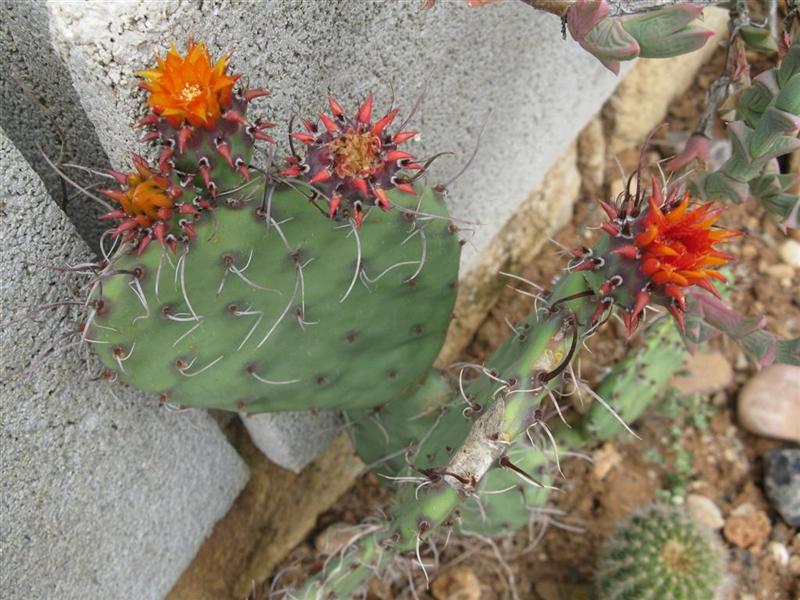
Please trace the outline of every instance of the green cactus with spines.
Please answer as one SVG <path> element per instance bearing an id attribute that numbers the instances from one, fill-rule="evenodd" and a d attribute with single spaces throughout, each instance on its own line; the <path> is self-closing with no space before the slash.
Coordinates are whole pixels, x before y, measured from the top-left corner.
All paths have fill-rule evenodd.
<path id="1" fill-rule="evenodd" d="M 649 405 L 653 397 L 650 391 L 661 390 L 681 366 L 686 358 L 686 349 L 679 332 L 668 319 L 662 319 L 648 327 L 642 348 L 618 361 L 604 378 L 596 393 L 605 399 L 625 423 L 630 423 L 639 418 Z M 595 402 L 583 418 L 581 429 L 587 439 L 600 441 L 608 439 L 622 432 L 624 426 L 604 407 Z"/>
<path id="2" fill-rule="evenodd" d="M 687 196 L 655 185 L 649 199 L 638 191 L 621 199 L 617 206 L 603 205 L 610 219 L 603 227 L 605 233 L 593 248 L 576 251 L 567 272 L 541 300 L 541 307 L 513 327 L 514 332 L 483 365 L 460 365 L 479 374 L 476 379 L 451 384 L 450 400 L 445 400 L 443 387 L 437 382 L 412 399 L 413 408 L 388 405 L 364 418 L 354 439 L 361 454 L 366 444 L 374 462 L 390 468 L 390 481 L 398 485 L 397 497 L 386 525 L 363 539 L 363 551 L 355 545 L 345 559 L 351 572 L 367 577 L 384 563 L 375 562 L 374 548 L 420 561 L 419 550 L 436 531 L 454 530 L 485 535 L 510 533 L 529 522 L 533 513 L 544 504 L 555 477 L 552 463 L 547 467 L 542 445 L 548 441 L 560 451 L 576 449 L 598 436 L 609 437 L 625 428 L 624 421 L 637 417 L 681 364 L 683 355 L 676 344 L 680 337 L 673 324 L 664 320 L 650 327 L 644 347 L 636 355 L 620 363 L 601 387 L 611 401 L 601 401 L 579 422 L 568 428 L 555 418 L 542 422 L 555 388 L 568 379 L 569 367 L 581 342 L 607 320 L 610 311 L 619 310 L 628 329 L 635 330 L 646 304 L 664 305 L 675 318 L 680 331 L 685 325 L 684 313 L 690 305 L 681 290 L 698 280 L 708 292 L 718 292 L 691 264 L 722 256 L 713 246 L 733 235 L 711 228 L 717 216 L 709 205 L 690 209 Z M 334 574 L 342 572 L 342 565 L 333 561 L 298 593 L 300 598 L 323 597 L 336 591 Z M 539 425 L 547 425 L 553 439 L 543 438 L 535 448 L 527 438 Z M 614 426 L 599 411 L 617 409 Z M 436 436 L 437 423 L 453 424 L 453 429 Z M 379 463 L 376 458 L 382 453 L 393 462 Z M 707 279 L 723 277 L 711 268 Z M 422 440 L 418 449 L 413 439 Z"/>
<path id="3" fill-rule="evenodd" d="M 446 386 L 440 378 L 410 398 L 411 409 L 400 399 L 362 420 L 353 437 L 359 455 L 368 455 L 377 473 L 389 476 L 385 480 L 399 488 L 385 528 L 363 537 L 339 561 L 331 561 L 323 571 L 309 580 L 292 598 L 344 597 L 358 590 L 358 578 L 363 583 L 386 566 L 393 556 L 406 556 L 413 560 L 418 547 L 438 529 L 491 536 L 513 533 L 530 522 L 538 509 L 545 506 L 557 477 L 552 460 L 544 452 L 551 440 L 545 436 L 538 447 L 531 446 L 523 423 L 533 426 L 534 409 L 525 410 L 521 404 L 511 408 L 498 401 L 493 414 L 510 419 L 502 435 L 511 440 L 504 450 L 497 444 L 500 456 L 485 463 L 488 467 L 471 492 L 464 473 L 455 473 L 458 454 L 482 452 L 480 437 L 488 433 L 485 423 L 479 426 L 476 420 L 499 421 L 485 412 L 470 414 L 470 407 L 456 384 L 446 399 Z M 552 325 L 559 317 L 544 318 L 531 314 L 523 341 L 512 335 L 487 363 L 487 367 L 505 373 L 501 366 L 507 359 L 513 367 L 535 372 L 537 367 L 551 369 L 558 366 L 558 359 L 566 356 L 570 341 Z M 662 384 L 678 370 L 681 361 L 659 359 L 674 348 L 663 343 L 679 339 L 673 324 L 663 319 L 646 330 L 647 343 L 605 378 L 599 389 L 615 390 L 621 376 L 626 381 L 636 369 L 645 368 L 649 377 Z M 571 428 L 564 426 L 558 419 L 548 422 L 558 453 L 576 450 L 592 442 L 597 429 L 610 436 L 614 428 L 608 424 L 598 425 L 600 415 L 593 409 Z M 661 392 L 658 385 L 639 386 L 635 403 L 626 397 L 612 401 L 626 416 L 642 410 Z M 490 410 L 493 385 L 497 387 L 498 374 L 465 384 L 463 390 L 473 404 L 486 400 L 485 410 Z M 560 291 L 567 297 L 579 286 L 580 274 L 569 275 Z M 548 397 L 546 393 L 531 394 L 523 406 L 535 407 Z M 585 304 L 583 315 L 593 312 L 592 302 L 582 298 L 570 302 Z M 379 454 L 394 458 L 379 462 Z M 564 318 L 571 313 L 564 302 Z M 424 440 L 418 449 L 413 440 Z M 472 447 L 465 440 L 472 434 Z M 447 474 L 458 474 L 462 481 Z"/>
<path id="4" fill-rule="evenodd" d="M 613 534 L 606 540 L 595 577 L 598 600 L 630 600 L 671 598 L 675 600 L 715 600 L 722 597 L 725 584 L 725 550 L 716 535 L 691 519 L 682 511 L 674 507 L 653 504 L 645 507 L 618 525 Z"/>
<path id="5" fill-rule="evenodd" d="M 112 272 L 95 291 L 98 308 L 86 333 L 96 343 L 98 355 L 120 380 L 181 405 L 253 412 L 366 406 L 408 393 L 427 372 L 443 342 L 454 301 L 459 251 L 458 241 L 445 218 L 420 223 L 399 211 L 370 215 L 367 224 L 356 234 L 352 228 L 333 225 L 308 206 L 304 197 L 292 189 L 280 188 L 271 193 L 270 225 L 257 201 L 217 210 L 214 217 L 195 224 L 196 240 L 187 250 L 171 257 L 154 244 L 139 257 L 123 250 L 112 259 Z M 444 206 L 429 188 L 412 201 L 430 214 L 446 217 Z M 255 179 L 250 185 L 260 199 L 263 183 Z"/>
<path id="6" fill-rule="evenodd" d="M 135 156 L 136 173 L 112 173 L 123 188 L 102 191 L 120 205 L 105 217 L 120 222 L 111 233 L 120 243 L 98 270 L 87 305 L 91 307 L 82 332 L 115 378 L 177 405 L 251 412 L 368 407 L 410 394 L 427 375 L 444 340 L 455 299 L 460 249 L 458 234 L 438 193 L 416 181 L 426 168 L 399 147 L 417 132 L 390 132 L 397 108 L 373 123 L 371 94 L 351 119 L 337 101 L 328 99 L 334 117 L 319 115 L 319 124 L 302 120 L 308 133 L 291 135 L 308 147 L 306 157 L 294 149 L 281 173 L 260 170 L 251 163 L 256 140 L 271 141 L 268 122 L 248 116 L 249 102 L 268 93 L 261 89 L 233 91 L 236 76 L 227 74 L 227 56 L 213 64 L 205 46 L 190 41 L 185 58 L 173 48 L 154 70 L 142 72 L 152 111 L 139 124 L 152 130 L 144 137 L 164 146 L 156 168 Z"/>
<path id="7" fill-rule="evenodd" d="M 800 29 L 797 29 L 790 47 L 780 66 L 766 71 L 754 78 L 752 86 L 738 96 L 735 120 L 728 125 L 733 154 L 716 172 L 703 173 L 692 182 L 692 190 L 703 198 L 741 202 L 750 197 L 757 199 L 786 228 L 800 227 L 800 197 L 788 191 L 797 183 L 798 174 L 781 174 L 776 159 L 800 148 Z"/>

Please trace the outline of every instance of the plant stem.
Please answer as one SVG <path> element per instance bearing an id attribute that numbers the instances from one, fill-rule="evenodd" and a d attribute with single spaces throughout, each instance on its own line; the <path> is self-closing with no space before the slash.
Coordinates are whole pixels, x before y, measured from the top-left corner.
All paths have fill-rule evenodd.
<path id="1" fill-rule="evenodd" d="M 608 15 L 612 17 L 642 13 L 656 10 L 680 3 L 681 0 L 613 0 L 608 3 L 610 9 Z M 563 18 L 568 8 L 576 2 L 572 0 L 520 0 L 526 4 L 536 9 L 551 13 Z M 733 3 L 726 0 L 694 0 L 692 4 L 703 7 L 716 6 L 727 7 Z"/>
<path id="2" fill-rule="evenodd" d="M 711 84 L 706 99 L 706 105 L 694 133 L 699 134 L 711 139 L 713 125 L 718 109 L 729 95 L 736 63 L 736 59 L 741 49 L 737 46 L 741 44 L 739 33 L 742 27 L 750 24 L 749 10 L 745 0 L 735 0 L 732 4 L 730 11 L 728 46 L 726 52 L 726 57 L 723 72 L 720 77 Z"/>

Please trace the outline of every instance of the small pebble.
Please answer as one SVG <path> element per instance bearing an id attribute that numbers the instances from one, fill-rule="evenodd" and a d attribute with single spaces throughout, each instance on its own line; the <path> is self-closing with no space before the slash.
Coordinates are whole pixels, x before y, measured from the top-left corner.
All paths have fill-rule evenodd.
<path id="1" fill-rule="evenodd" d="M 732 544 L 740 548 L 756 551 L 760 549 L 768 538 L 771 528 L 770 520 L 764 511 L 756 509 L 752 504 L 747 503 L 738 507 L 729 515 L 724 524 L 723 533 L 726 539 Z"/>
<path id="2" fill-rule="evenodd" d="M 686 504 L 688 512 L 695 521 L 711 530 L 718 530 L 722 528 L 725 522 L 722 513 L 715 503 L 707 497 L 697 494 L 689 494 L 686 500 Z"/>
<path id="3" fill-rule="evenodd" d="M 774 448 L 765 454 L 765 488 L 769 500 L 787 524 L 792 527 L 800 527 L 800 448 Z"/>
<path id="4" fill-rule="evenodd" d="M 473 571 L 466 567 L 456 567 L 446 571 L 434 579 L 431 587 L 433 595 L 436 600 L 480 600 L 481 596 L 481 587 L 479 579 Z"/>
<path id="5" fill-rule="evenodd" d="M 708 393 L 722 389 L 733 381 L 733 371 L 729 362 L 720 352 L 710 352 L 708 353 L 697 353 L 688 360 L 684 366 L 685 373 L 674 377 L 671 385 L 686 397 L 696 393 Z"/>
<path id="6" fill-rule="evenodd" d="M 795 555 L 790 557 L 788 565 L 790 574 L 800 576 L 800 555 Z"/>
<path id="7" fill-rule="evenodd" d="M 786 567 L 789 562 L 789 552 L 785 545 L 778 542 L 773 541 L 768 543 L 767 547 L 767 551 L 775 563 L 781 567 Z"/>
<path id="8" fill-rule="evenodd" d="M 594 462 L 592 470 L 595 477 L 602 480 L 622 459 L 621 455 L 617 451 L 611 442 L 605 442 L 603 446 L 595 451 L 592 457 Z"/>
<path id="9" fill-rule="evenodd" d="M 767 266 L 765 272 L 772 277 L 780 280 L 787 279 L 791 279 L 794 275 L 794 268 L 787 264 L 780 263 Z"/>
<path id="10" fill-rule="evenodd" d="M 767 437 L 800 442 L 800 367 L 782 364 L 774 364 L 757 373 L 741 390 L 738 397 L 738 419 L 743 428 L 753 433 Z"/>
<path id="11" fill-rule="evenodd" d="M 785 263 L 796 269 L 800 269 L 800 243 L 793 239 L 788 239 L 782 243 L 779 249 L 780 256 Z"/>

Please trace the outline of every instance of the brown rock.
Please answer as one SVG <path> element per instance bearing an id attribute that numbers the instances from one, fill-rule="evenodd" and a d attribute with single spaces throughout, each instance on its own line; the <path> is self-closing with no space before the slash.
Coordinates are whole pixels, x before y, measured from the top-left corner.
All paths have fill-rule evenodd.
<path id="1" fill-rule="evenodd" d="M 583 129 L 578 138 L 578 167 L 583 178 L 583 182 L 592 192 L 597 192 L 604 182 L 604 178 L 606 162 L 606 143 L 601 118 L 595 117 Z"/>
<path id="2" fill-rule="evenodd" d="M 766 513 L 749 504 L 743 504 L 735 509 L 726 520 L 723 530 L 723 534 L 728 541 L 738 547 L 755 551 L 759 551 L 770 534 L 771 524 Z"/>
<path id="3" fill-rule="evenodd" d="M 708 393 L 720 390 L 730 384 L 733 380 L 733 369 L 724 355 L 717 351 L 708 353 L 699 353 L 689 357 L 684 366 L 683 373 L 673 378 L 672 385 L 682 394 L 687 396 L 697 393 Z"/>
<path id="4" fill-rule="evenodd" d="M 741 389 L 738 399 L 738 419 L 742 427 L 753 433 L 767 437 L 788 440 L 800 443 L 800 367 L 780 364 L 768 366 L 757 374 Z"/>
<path id="5" fill-rule="evenodd" d="M 309 533 L 320 513 L 330 507 L 350 486 L 362 467 L 345 434 L 336 439 L 329 449 L 297 475 L 269 462 L 253 444 L 240 422 L 236 420 L 230 426 L 229 437 L 250 468 L 251 476 L 249 482 L 228 513 L 217 525 L 168 596 L 168 600 L 217 600 L 221 598 L 246 598 L 254 585 L 259 585 L 269 576 L 277 563 Z"/>
<path id="6" fill-rule="evenodd" d="M 480 600 L 481 596 L 481 587 L 479 579 L 472 570 L 466 567 L 457 567 L 444 572 L 436 578 L 432 584 L 432 591 L 433 595 L 436 600 Z"/>
<path id="7" fill-rule="evenodd" d="M 721 511 L 713 501 L 706 497 L 698 494 L 689 494 L 686 499 L 686 508 L 693 520 L 707 528 L 713 530 L 718 530 L 722 528 L 724 524 L 724 520 Z"/>

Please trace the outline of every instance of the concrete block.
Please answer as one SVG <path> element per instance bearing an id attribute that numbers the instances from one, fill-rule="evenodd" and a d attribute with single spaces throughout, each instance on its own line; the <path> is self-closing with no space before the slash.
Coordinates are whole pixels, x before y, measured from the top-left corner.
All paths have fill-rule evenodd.
<path id="1" fill-rule="evenodd" d="M 109 163 L 94 128 L 84 111 L 72 82 L 69 71 L 50 43 L 49 16 L 43 0 L 0 0 L 0 11 L 3 15 L 0 27 L 0 125 L 42 180 L 51 196 L 58 202 L 89 246 L 96 251 L 99 238 L 108 225 L 98 221 L 97 216 L 103 212 L 99 206 L 65 183 L 42 157 L 41 151 L 54 161 L 64 163 L 76 162 L 85 167 L 106 168 Z M 63 167 L 70 177 L 85 188 L 98 178 L 85 172 L 67 167 Z"/>
<path id="2" fill-rule="evenodd" d="M 240 422 L 234 421 L 228 429 L 229 436 L 250 468 L 251 478 L 231 509 L 219 523 L 165 600 L 212 600 L 248 598 L 254 586 L 258 588 L 270 575 L 291 549 L 304 540 L 315 526 L 319 515 L 330 508 L 351 486 L 365 466 L 356 456 L 346 435 L 339 435 L 327 450 L 297 474 L 284 470 L 267 459 L 253 444 Z"/>
<path id="3" fill-rule="evenodd" d="M 286 413 L 269 413 L 249 415 L 242 415 L 242 420 L 254 445 L 275 463 L 284 468 L 298 473 L 310 462 L 324 451 L 342 430 L 342 421 L 336 412 L 290 412 Z"/>
<path id="4" fill-rule="evenodd" d="M 290 115 L 313 115 L 323 108 L 329 90 L 352 109 L 372 89 L 378 94 L 377 109 L 385 109 L 392 93 L 406 114 L 427 83 L 425 99 L 411 123 L 424 134 L 416 150 L 423 156 L 452 150 L 457 156 L 440 159 L 431 180 L 445 182 L 463 167 L 476 145 L 481 127 L 487 124 L 473 165 L 451 186 L 448 201 L 455 217 L 482 225 L 474 228 L 464 252 L 465 271 L 477 264 L 493 238 L 612 91 L 618 80 L 574 42 L 561 40 L 559 19 L 516 2 L 506 2 L 471 11 L 464 2 L 440 2 L 430 11 L 420 11 L 417 2 L 335 0 L 324 2 L 296 0 L 272 1 L 205 2 L 136 0 L 127 2 L 49 2 L 53 42 L 69 68 L 77 91 L 108 155 L 116 166 L 124 165 L 131 151 L 140 148 L 130 126 L 143 112 L 135 72 L 153 63 L 153 52 L 164 53 L 172 40 L 182 48 L 190 34 L 201 35 L 215 53 L 234 51 L 234 68 L 246 74 L 250 83 L 271 88 L 273 96 L 259 105 L 266 117 L 279 123 L 278 137 L 285 138 Z"/>
<path id="5" fill-rule="evenodd" d="M 0 597 L 7 599 L 56 598 L 114 598 L 161 599 L 167 593 L 248 480 L 248 470 L 209 416 L 202 412 L 178 414 L 129 389 L 91 379 L 101 370 L 98 361 L 79 357 L 75 306 L 67 305 L 36 311 L 36 307 L 70 298 L 81 300 L 81 292 L 72 278 L 52 268 L 89 261 L 91 253 L 20 154 L 0 130 L 0 382 L 0 430 L 2 450 L 0 509 Z"/>

